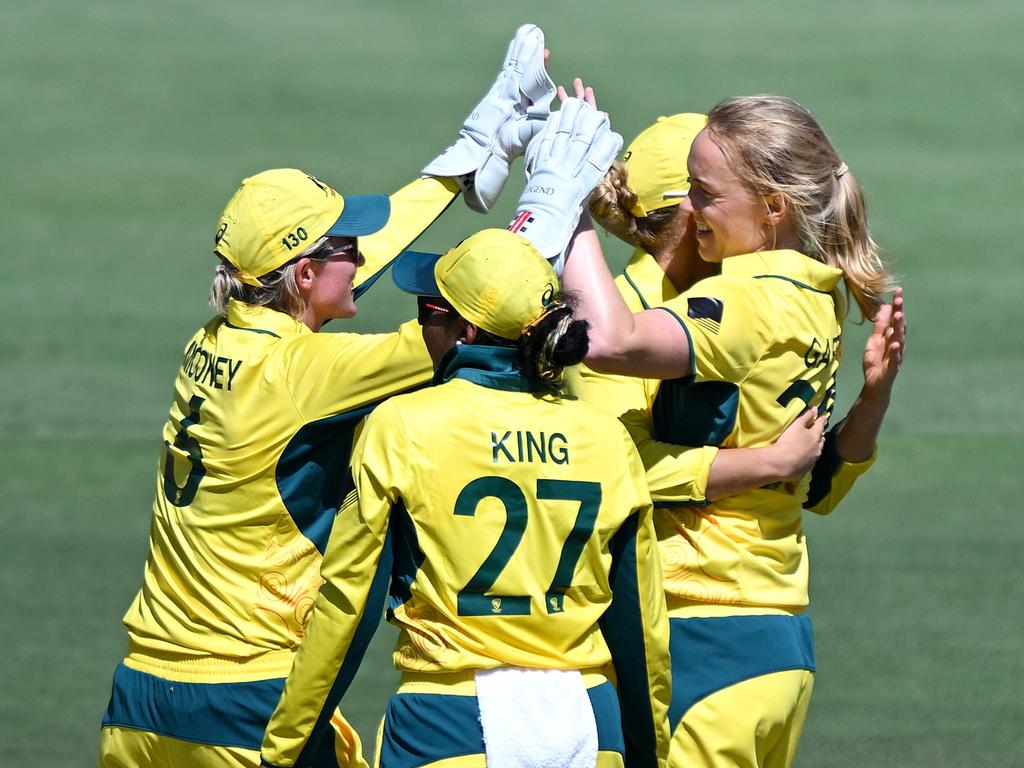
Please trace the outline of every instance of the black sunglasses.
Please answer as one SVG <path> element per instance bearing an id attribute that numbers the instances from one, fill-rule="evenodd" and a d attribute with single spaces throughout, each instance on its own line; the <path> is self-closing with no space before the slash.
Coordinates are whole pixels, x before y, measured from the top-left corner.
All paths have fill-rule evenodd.
<path id="1" fill-rule="evenodd" d="M 418 310 L 417 321 L 422 327 L 433 314 L 438 313 L 449 315 L 454 313 L 454 309 L 447 301 L 440 297 L 418 296 L 417 301 Z"/>
<path id="2" fill-rule="evenodd" d="M 305 255 L 309 258 L 324 261 L 331 260 L 335 257 L 351 256 L 358 259 L 359 250 L 357 238 L 343 238 L 339 244 L 329 239 L 320 247 L 311 253 Z"/>

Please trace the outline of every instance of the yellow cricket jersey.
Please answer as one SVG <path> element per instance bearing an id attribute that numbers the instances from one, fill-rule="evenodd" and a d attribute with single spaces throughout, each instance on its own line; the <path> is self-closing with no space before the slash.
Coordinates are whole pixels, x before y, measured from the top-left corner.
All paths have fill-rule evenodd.
<path id="1" fill-rule="evenodd" d="M 628 739 L 650 760 L 667 754 L 668 632 L 650 502 L 639 457 L 621 423 L 580 402 L 544 395 L 516 369 L 514 350 L 473 345 L 454 347 L 439 367 L 435 387 L 394 398 L 379 407 L 368 420 L 354 452 L 351 489 L 333 527 L 322 570 L 325 581 L 313 610 L 313 617 L 263 744 L 263 759 L 276 766 L 293 766 L 315 745 L 318 734 L 351 679 L 389 591 L 388 618 L 401 629 L 393 659 L 397 669 L 424 676 L 504 666 L 590 670 L 615 659 Z"/>
<path id="2" fill-rule="evenodd" d="M 704 504 L 710 469 L 718 450 L 715 446 L 678 446 L 655 439 L 655 412 L 659 424 L 673 423 L 671 410 L 677 398 L 678 388 L 687 386 L 688 382 L 664 382 L 660 380 L 597 373 L 582 365 L 566 371 L 570 391 L 601 410 L 618 416 L 627 427 L 637 446 L 645 467 L 649 489 L 656 508 L 669 508 L 683 504 Z M 821 515 L 830 514 L 849 491 L 855 482 L 875 461 L 876 453 L 863 462 L 845 462 L 835 449 L 838 424 L 827 432 L 823 454 L 812 470 L 805 509 Z M 655 307 L 677 297 L 679 293 L 650 254 L 637 248 L 623 272 L 615 281 L 630 311 L 638 312 Z M 663 386 L 666 393 L 659 400 Z"/>
<path id="3" fill-rule="evenodd" d="M 815 464 L 811 473 L 807 495 L 803 508 L 823 516 L 830 514 L 849 492 L 857 479 L 873 465 L 877 457 L 877 444 L 868 458 L 860 462 L 849 462 L 842 459 L 838 452 L 836 443 L 840 422 L 826 433 L 822 455 Z"/>
<path id="4" fill-rule="evenodd" d="M 678 319 L 689 339 L 692 351 L 692 376 L 660 394 L 653 413 L 655 436 L 682 445 L 709 444 L 725 447 L 756 447 L 771 444 L 795 416 L 808 405 L 829 411 L 834 403 L 835 377 L 841 354 L 841 324 L 845 309 L 840 288 L 841 272 L 794 251 L 783 250 L 741 255 L 723 260 L 721 276 L 707 278 L 662 307 Z M 807 604 L 807 556 L 800 512 L 809 484 L 809 477 L 791 487 L 780 484 L 722 499 L 703 509 L 695 507 L 680 508 L 659 518 L 658 527 L 668 595 L 697 603 L 690 615 L 699 615 L 707 606 L 748 607 L 800 610 Z"/>
<path id="5" fill-rule="evenodd" d="M 229 682 L 284 677 L 290 667 L 320 585 L 319 566 L 337 508 L 355 431 L 365 415 L 384 398 L 429 382 L 431 364 L 414 321 L 392 334 L 315 333 L 284 313 L 231 300 L 225 318 L 214 318 L 187 343 L 174 387 L 174 398 L 163 433 L 144 584 L 124 618 L 130 637 L 128 667 L 180 682 Z M 364 288 L 453 201 L 458 188 L 448 180 L 421 179 L 392 196 L 392 217 L 384 231 L 359 241 L 367 263 L 358 280 Z"/>
<path id="6" fill-rule="evenodd" d="M 653 433 L 652 416 L 662 384 L 661 380 L 597 373 L 581 364 L 566 372 L 569 388 L 582 399 L 606 413 L 619 417 L 627 428 L 637 447 L 645 468 L 648 485 L 656 507 L 675 506 L 682 502 L 704 503 L 710 468 L 718 450 L 716 446 L 678 445 L 657 439 Z M 636 249 L 623 273 L 616 280 L 616 285 L 631 311 L 638 312 L 660 305 L 680 295 L 664 272 L 649 253 Z"/>

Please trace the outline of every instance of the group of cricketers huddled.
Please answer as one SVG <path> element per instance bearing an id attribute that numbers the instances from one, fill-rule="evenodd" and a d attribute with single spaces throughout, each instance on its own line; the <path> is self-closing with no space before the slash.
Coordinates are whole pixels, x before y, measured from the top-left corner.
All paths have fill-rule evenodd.
<path id="1" fill-rule="evenodd" d="M 860 184 L 810 112 L 789 98 L 767 95 L 724 99 L 707 112 L 662 116 L 626 147 L 582 80 L 557 89 L 547 73 L 544 33 L 528 24 L 517 31 L 493 87 L 467 117 L 455 142 L 394 195 L 346 195 L 300 169 L 272 169 L 244 179 L 217 221 L 210 302 L 217 315 L 187 341 L 163 435 L 143 585 L 124 618 L 129 640 L 102 724 L 99 766 L 281 767 L 368 766 L 361 738 L 345 719 L 345 694 L 383 613 L 400 630 L 392 658 L 402 680 L 382 715 L 373 764 L 385 767 L 693 766 L 782 768 L 792 764 L 815 680 L 803 511 L 828 515 L 870 465 L 907 341 L 902 296 L 870 236 Z M 491 210 L 519 157 L 527 177 L 511 224 L 474 232 L 440 256 L 407 249 L 460 196 L 480 214 Z M 358 300 L 388 269 L 399 288 L 415 297 L 418 318 L 383 334 L 320 333 L 327 321 L 354 317 Z M 875 323 L 863 355 L 864 386 L 846 417 L 833 417 L 844 320 L 850 311 Z M 593 222 L 636 249 L 621 276 L 610 275 Z"/>

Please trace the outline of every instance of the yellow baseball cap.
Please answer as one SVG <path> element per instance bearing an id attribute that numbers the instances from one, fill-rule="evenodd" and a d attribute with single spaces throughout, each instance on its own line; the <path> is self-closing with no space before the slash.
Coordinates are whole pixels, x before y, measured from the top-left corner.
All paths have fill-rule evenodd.
<path id="1" fill-rule="evenodd" d="M 636 193 L 638 200 L 631 212 L 641 218 L 654 210 L 678 204 L 680 198 L 685 196 L 689 189 L 688 174 L 686 162 L 691 143 L 695 137 L 706 125 L 706 116 L 702 114 L 681 113 L 671 116 L 658 118 L 655 123 L 640 133 L 628 147 L 623 157 L 628 173 L 629 187 Z"/>
<path id="2" fill-rule="evenodd" d="M 390 201 L 386 195 L 342 196 L 333 188 L 311 175 L 296 169 L 274 169 L 246 178 L 227 204 L 214 237 L 215 251 L 238 269 L 240 280 L 251 285 L 260 285 L 258 278 L 284 265 L 325 236 L 358 237 L 378 231 L 386 224 L 390 215 Z"/>
<path id="3" fill-rule="evenodd" d="M 402 291 L 419 295 L 440 296 L 447 300 L 463 318 L 494 335 L 511 340 L 517 339 L 528 325 L 541 316 L 559 287 L 559 281 L 549 262 L 523 237 L 503 229 L 487 229 L 476 233 L 442 255 L 410 251 L 403 252 L 395 262 L 392 274 L 395 282 Z"/>

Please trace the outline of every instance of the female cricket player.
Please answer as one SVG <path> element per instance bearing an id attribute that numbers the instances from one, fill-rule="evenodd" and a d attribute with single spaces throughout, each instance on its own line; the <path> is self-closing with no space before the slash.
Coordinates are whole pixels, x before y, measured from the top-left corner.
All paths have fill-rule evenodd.
<path id="1" fill-rule="evenodd" d="M 671 300 L 702 278 L 720 274 L 720 264 L 700 259 L 692 216 L 678 205 L 690 189 L 685 164 L 693 138 L 705 127 L 707 119 L 703 114 L 685 113 L 660 118 L 638 135 L 598 185 L 588 207 L 596 223 L 636 249 L 622 274 L 616 278 L 616 285 L 633 313 Z M 687 448 L 658 440 L 684 410 L 685 386 L 674 382 L 594 373 L 583 365 L 571 388 L 593 404 L 620 416 L 636 442 L 647 471 L 652 498 L 660 506 L 677 502 L 703 502 L 790 478 L 771 474 L 774 455 L 748 454 L 741 449 L 720 450 L 716 447 Z M 889 404 L 906 338 L 902 288 L 895 288 L 892 301 L 881 306 L 863 354 L 864 384 L 848 415 L 826 434 L 824 452 L 813 467 L 805 509 L 824 515 L 829 514 L 876 458 L 877 438 Z"/>
<path id="2" fill-rule="evenodd" d="M 596 234 L 583 222 L 564 273 L 565 288 L 581 293 L 581 314 L 592 323 L 588 365 L 602 372 L 683 381 L 681 415 L 659 438 L 675 443 L 751 447 L 771 440 L 806 406 L 831 410 L 846 307 L 844 285 L 866 317 L 875 317 L 893 283 L 869 234 L 861 188 L 811 113 L 791 100 L 773 95 L 729 99 L 716 106 L 694 139 L 687 161 L 690 187 L 680 209 L 692 218 L 701 259 L 721 265 L 721 274 L 704 280 L 657 308 L 631 313 L 608 272 Z M 809 480 L 777 485 L 678 510 L 657 521 L 671 627 L 673 675 L 671 765 L 787 766 L 792 762 L 813 684 L 814 649 L 807 603 L 807 555 L 800 511 Z M 898 364 L 902 349 L 894 349 L 889 362 Z"/>
<path id="3" fill-rule="evenodd" d="M 379 740 L 380 767 L 435 765 L 485 766 L 516 756 L 516 765 L 621 766 L 627 752 L 635 765 L 662 765 L 668 748 L 668 632 L 649 496 L 638 455 L 621 422 L 563 394 L 562 369 L 583 360 L 588 333 L 559 292 L 555 271 L 523 237 L 504 230 L 483 230 L 440 257 L 412 252 L 395 262 L 394 279 L 406 291 L 418 294 L 423 338 L 435 366 L 434 387 L 392 398 L 373 411 L 354 449 L 350 481 L 323 558 L 324 585 L 313 608 L 313 618 L 263 742 L 263 765 L 290 768 L 312 751 L 349 683 L 388 596 L 388 619 L 401 630 L 393 657 L 403 681 L 387 708 Z M 614 657 L 621 682 L 618 698 L 604 671 Z"/>
<path id="4" fill-rule="evenodd" d="M 337 510 L 354 434 L 362 419 L 383 399 L 429 382 L 432 366 L 415 323 L 388 335 L 318 334 L 327 321 L 356 315 L 355 298 L 464 191 L 471 208 L 485 211 L 498 194 L 511 164 L 547 111 L 554 89 L 545 71 L 543 34 L 528 24 L 516 33 L 495 84 L 466 120 L 458 140 L 422 171 L 424 176 L 391 196 L 344 196 L 318 178 L 294 169 L 274 169 L 246 179 L 224 209 L 214 240 L 218 263 L 210 295 L 217 315 L 188 341 L 177 376 L 157 472 L 149 552 L 142 588 L 124 617 L 129 636 L 127 655 L 117 669 L 100 737 L 100 766 L 257 766 L 262 735 L 303 636 L 320 583 L 320 563 Z M 308 762 L 314 765 L 363 764 L 356 733 L 338 716 L 332 723 L 335 733 Z"/>

